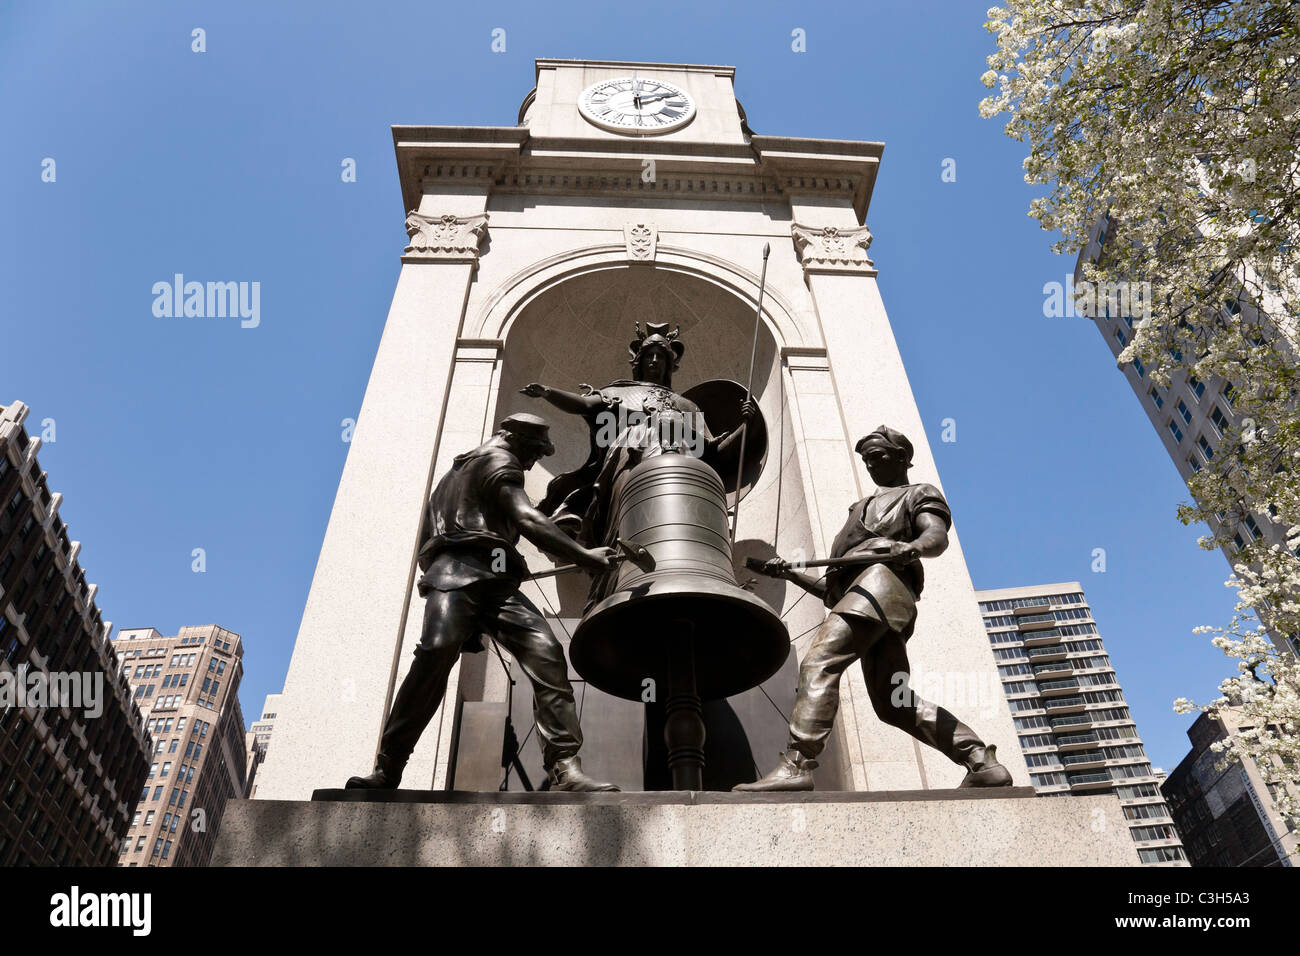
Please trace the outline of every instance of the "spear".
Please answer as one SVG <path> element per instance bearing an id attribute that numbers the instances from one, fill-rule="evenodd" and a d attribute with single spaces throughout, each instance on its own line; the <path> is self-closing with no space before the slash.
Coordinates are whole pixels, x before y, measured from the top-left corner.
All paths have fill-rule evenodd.
<path id="1" fill-rule="evenodd" d="M 751 353 L 751 361 L 745 396 L 746 401 L 751 399 L 758 338 L 760 328 L 767 267 L 771 244 L 765 242 L 763 249 L 763 261 L 761 273 Z M 731 533 L 731 545 L 734 546 L 738 524 L 742 481 L 745 459 L 744 455 L 747 435 L 747 423 L 742 420 L 736 486 L 736 496 Z"/>

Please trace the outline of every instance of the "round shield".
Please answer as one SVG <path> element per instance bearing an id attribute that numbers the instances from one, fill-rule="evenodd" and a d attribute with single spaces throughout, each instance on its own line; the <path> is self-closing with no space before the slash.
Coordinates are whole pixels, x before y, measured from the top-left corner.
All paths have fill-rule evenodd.
<path id="1" fill-rule="evenodd" d="M 741 424 L 741 407 L 746 395 L 745 386 L 730 380 L 716 379 L 699 383 L 682 393 L 684 397 L 699 407 L 712 434 L 716 436 L 728 433 Z M 744 497 L 755 485 L 763 469 L 768 449 L 768 433 L 763 413 L 759 411 L 749 423 L 744 438 L 744 467 L 740 471 L 740 498 Z M 721 476 L 727 493 L 735 494 L 739 457 L 739 445 L 735 444 L 712 464 Z"/>

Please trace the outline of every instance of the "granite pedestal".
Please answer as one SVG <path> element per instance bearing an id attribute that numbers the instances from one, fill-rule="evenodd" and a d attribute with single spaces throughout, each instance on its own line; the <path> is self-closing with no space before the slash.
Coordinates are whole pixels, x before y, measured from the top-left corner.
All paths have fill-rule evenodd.
<path id="1" fill-rule="evenodd" d="M 604 866 L 789 865 L 886 866 L 1137 866 L 1139 860 L 1117 799 L 1112 795 L 1042 799 L 1030 787 L 993 790 L 940 790 L 758 794 L 706 792 L 644 792 L 584 794 L 398 790 L 389 792 L 317 790 L 311 801 L 245 800 L 228 802 L 212 863 L 217 866 L 454 866 L 573 865 Z"/>

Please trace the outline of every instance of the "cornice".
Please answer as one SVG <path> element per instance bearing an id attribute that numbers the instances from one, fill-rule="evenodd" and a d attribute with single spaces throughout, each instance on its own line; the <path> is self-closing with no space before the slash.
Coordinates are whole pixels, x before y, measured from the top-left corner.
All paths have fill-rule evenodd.
<path id="1" fill-rule="evenodd" d="M 514 191 L 531 188 L 543 193 L 575 194 L 608 189 L 640 194 L 734 196 L 747 198 L 803 192 L 826 192 L 849 195 L 859 222 L 865 221 L 884 145 L 878 142 L 766 136 L 753 136 L 749 145 L 572 137 L 533 137 L 527 127 L 395 126 L 392 130 L 405 211 L 418 208 L 426 183 L 438 181 Z M 655 180 L 649 183 L 640 181 L 647 160 L 654 160 Z"/>
<path id="2" fill-rule="evenodd" d="M 669 63 L 646 61 L 624 61 L 551 58 L 536 58 L 535 63 L 535 77 L 540 76 L 541 70 L 566 67 L 608 69 L 658 70 L 675 72 L 702 73 L 734 77 L 735 66 Z"/>

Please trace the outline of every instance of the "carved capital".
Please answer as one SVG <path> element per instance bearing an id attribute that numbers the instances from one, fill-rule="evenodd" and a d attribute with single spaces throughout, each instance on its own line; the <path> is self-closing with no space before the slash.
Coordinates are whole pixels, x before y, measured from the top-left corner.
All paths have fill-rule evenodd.
<path id="1" fill-rule="evenodd" d="M 624 227 L 627 256 L 629 261 L 654 263 L 656 257 L 657 249 L 657 229 L 653 224 L 643 223 L 627 223 Z"/>
<path id="2" fill-rule="evenodd" d="M 411 242 L 403 249 L 403 261 L 425 261 L 478 262 L 480 241 L 487 231 L 488 215 L 484 213 L 470 216 L 458 216 L 449 214 L 430 216 L 411 210 L 404 224 Z"/>
<path id="3" fill-rule="evenodd" d="M 867 253 L 873 237 L 866 226 L 850 227 L 823 226 L 818 227 L 792 223 L 791 232 L 806 275 L 815 272 L 830 272 L 875 275 L 877 271 Z"/>

